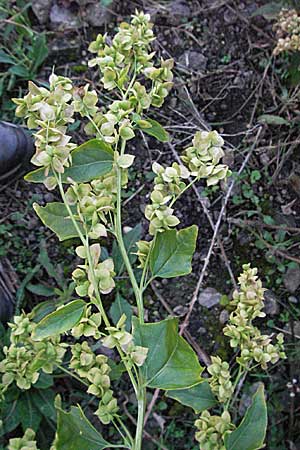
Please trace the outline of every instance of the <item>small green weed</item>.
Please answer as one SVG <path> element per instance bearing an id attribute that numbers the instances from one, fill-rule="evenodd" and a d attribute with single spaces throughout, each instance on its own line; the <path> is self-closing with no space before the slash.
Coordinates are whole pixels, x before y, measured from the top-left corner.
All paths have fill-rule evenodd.
<path id="1" fill-rule="evenodd" d="M 48 51 L 45 33 L 37 33 L 32 28 L 28 13 L 31 4 L 24 1 L 18 1 L 16 5 L 12 5 L 12 1 L 0 0 L 0 27 L 2 38 L 0 45 L 0 64 L 3 67 L 0 72 L 0 87 L 1 107 L 4 114 L 4 118 L 11 118 L 15 108 L 12 102 L 9 100 L 14 90 L 21 87 L 21 82 L 35 79 L 37 75 L 38 70 L 48 56 Z"/>

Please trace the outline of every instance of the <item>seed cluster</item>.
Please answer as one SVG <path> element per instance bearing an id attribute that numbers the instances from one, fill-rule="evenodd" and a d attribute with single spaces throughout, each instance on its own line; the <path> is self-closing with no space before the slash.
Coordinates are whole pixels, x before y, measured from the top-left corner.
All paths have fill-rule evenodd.
<path id="1" fill-rule="evenodd" d="M 8 449 L 9 450 L 39 450 L 36 443 L 35 438 L 35 433 L 32 429 L 28 428 L 25 432 L 22 438 L 13 438 L 9 440 Z"/>
<path id="2" fill-rule="evenodd" d="M 110 387 L 111 384 L 109 374 L 111 370 L 110 366 L 108 364 L 108 358 L 104 355 L 96 355 L 85 340 L 81 343 L 77 343 L 71 346 L 72 357 L 70 362 L 70 366 L 80 377 L 88 382 L 89 386 L 87 392 L 95 396 L 100 398 L 100 400 L 96 414 L 104 425 L 111 422 L 118 411 L 117 400 L 113 397 L 113 393 Z"/>
<path id="3" fill-rule="evenodd" d="M 96 243 L 89 246 L 89 251 L 91 258 L 89 259 L 85 246 L 80 246 L 76 248 L 77 255 L 85 261 L 84 264 L 79 265 L 72 273 L 72 277 L 76 284 L 76 293 L 80 296 L 84 297 L 88 296 L 93 299 L 95 295 L 95 286 L 94 282 L 96 282 L 99 288 L 99 291 L 104 294 L 111 292 L 115 285 L 113 277 L 115 276 L 113 258 L 108 258 L 101 262 L 99 262 L 101 251 L 100 243 Z"/>
<path id="4" fill-rule="evenodd" d="M 227 361 L 222 361 L 220 357 L 211 356 L 212 363 L 207 369 L 211 376 L 208 380 L 212 391 L 217 397 L 220 403 L 224 403 L 232 396 L 233 392 L 233 387 L 230 374 L 229 365 Z"/>
<path id="5" fill-rule="evenodd" d="M 32 320 L 32 315 L 23 314 L 14 317 L 14 322 L 8 324 L 11 329 L 10 345 L 2 347 L 5 357 L 0 363 L 0 373 L 2 373 L 1 394 L 4 394 L 10 384 L 14 382 L 21 389 L 27 390 L 38 381 L 40 370 L 46 373 L 52 373 L 56 365 L 61 363 L 66 350 L 66 344 L 60 343 L 60 338 L 59 336 L 36 341 L 32 340 L 32 333 L 34 332 L 35 324 Z"/>
<path id="6" fill-rule="evenodd" d="M 226 433 L 230 432 L 234 429 L 234 425 L 231 423 L 231 419 L 230 415 L 228 411 L 224 411 L 221 416 L 212 415 L 206 410 L 201 413 L 200 417 L 195 421 L 195 426 L 200 430 L 196 432 L 195 436 L 200 445 L 200 450 L 226 450 L 224 443 L 224 438 Z"/>
<path id="7" fill-rule="evenodd" d="M 230 316 L 228 325 L 224 329 L 224 334 L 230 337 L 230 343 L 231 347 L 240 349 L 240 355 L 236 360 L 242 367 L 249 367 L 254 362 L 258 363 L 265 371 L 269 362 L 274 364 L 281 358 L 285 358 L 285 354 L 283 350 L 283 334 L 281 333 L 276 336 L 276 343 L 272 343 L 273 337 L 268 335 L 262 335 L 260 330 L 253 324 L 253 320 L 259 317 L 264 317 L 265 313 L 262 311 L 264 306 L 264 289 L 261 282 L 257 276 L 257 268 L 251 268 L 249 264 L 243 266 L 243 272 L 238 280 L 239 282 L 240 290 L 233 293 L 233 298 L 231 305 L 235 308 Z"/>
<path id="8" fill-rule="evenodd" d="M 228 166 L 219 163 L 224 154 L 222 147 L 224 142 L 221 136 L 216 131 L 206 132 L 204 131 L 196 133 L 191 146 L 184 151 L 181 158 L 184 164 L 179 164 L 175 162 L 169 167 L 164 167 L 156 162 L 152 165 L 152 169 L 156 176 L 154 180 L 154 188 L 150 196 L 151 204 L 147 205 L 145 211 L 145 216 L 150 221 L 149 232 L 151 235 L 168 230 L 177 226 L 181 222 L 174 213 L 172 206 L 180 195 L 184 192 L 187 187 L 185 180 L 191 177 L 195 180 L 205 179 L 208 186 L 217 184 L 221 180 L 228 176 Z M 143 266 L 145 259 L 143 251 L 147 249 L 144 244 L 140 244 L 143 248 L 142 252 L 139 251 L 140 264 Z"/>
<path id="9" fill-rule="evenodd" d="M 278 41 L 273 53 L 277 55 L 285 51 L 295 52 L 300 50 L 300 16 L 298 12 L 294 9 L 283 9 L 279 14 L 278 19 L 275 25 L 276 34 Z"/>

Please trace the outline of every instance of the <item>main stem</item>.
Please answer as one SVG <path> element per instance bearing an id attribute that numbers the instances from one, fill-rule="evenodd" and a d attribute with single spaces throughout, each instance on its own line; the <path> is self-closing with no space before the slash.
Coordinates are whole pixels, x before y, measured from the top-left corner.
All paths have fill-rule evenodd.
<path id="1" fill-rule="evenodd" d="M 143 304 L 142 293 L 138 285 L 127 253 L 123 238 L 122 227 L 121 201 L 122 183 L 122 169 L 117 166 L 117 203 L 115 219 L 116 236 L 120 251 L 129 276 L 132 287 L 135 295 L 138 311 L 138 316 L 140 323 L 144 323 L 144 308 Z M 124 154 L 126 144 L 126 140 L 122 140 L 121 147 L 121 155 Z"/>
<path id="2" fill-rule="evenodd" d="M 141 324 L 144 323 L 144 310 L 142 294 L 142 289 L 140 289 L 137 282 L 129 259 L 123 239 L 122 226 L 121 196 L 122 188 L 122 169 L 117 166 L 117 203 L 115 219 L 115 231 L 117 240 L 124 263 L 126 267 L 135 296 L 138 310 L 138 317 Z M 136 394 L 138 405 L 138 414 L 135 441 L 133 450 L 142 450 L 142 444 L 144 425 L 144 420 L 146 404 L 146 389 L 143 385 L 143 380 L 141 372 L 138 379 L 138 389 Z M 120 154 L 123 155 L 125 151 L 126 141 L 122 139 Z"/>
<path id="3" fill-rule="evenodd" d="M 137 396 L 138 406 L 138 417 L 136 430 L 134 450 L 141 450 L 142 448 L 142 443 L 144 427 L 144 420 L 146 404 L 146 390 L 143 386 L 142 387 L 140 381 L 139 384 L 139 391 Z"/>

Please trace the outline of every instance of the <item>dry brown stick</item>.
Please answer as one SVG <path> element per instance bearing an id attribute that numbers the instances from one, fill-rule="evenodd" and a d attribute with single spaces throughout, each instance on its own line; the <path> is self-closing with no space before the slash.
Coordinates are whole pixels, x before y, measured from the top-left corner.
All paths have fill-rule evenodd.
<path id="1" fill-rule="evenodd" d="M 270 59 L 270 60 L 266 66 L 262 77 L 260 81 L 259 86 L 258 94 L 256 99 L 255 104 L 252 110 L 251 117 L 249 122 L 249 126 L 252 126 L 254 118 L 257 108 L 259 100 L 262 96 L 262 92 L 264 84 L 265 79 L 267 75 L 268 71 L 272 61 L 272 59 Z"/>
<path id="2" fill-rule="evenodd" d="M 191 300 L 188 311 L 185 318 L 183 323 L 180 328 L 180 334 L 183 334 L 184 330 L 188 327 L 190 317 L 198 297 L 199 292 L 202 285 L 206 270 L 209 264 L 212 253 L 217 237 L 222 220 L 228 202 L 235 184 L 235 180 L 232 180 L 227 192 L 216 223 L 213 235 L 199 278 Z M 238 175 L 242 173 L 248 162 L 252 154 L 262 129 L 262 127 L 260 127 L 257 133 L 254 141 L 239 170 Z"/>
<path id="3" fill-rule="evenodd" d="M 273 225 L 267 224 L 253 220 L 245 220 L 237 219 L 231 218 L 233 219 L 228 219 L 228 222 L 242 227 L 247 226 L 251 226 L 255 227 L 271 229 L 276 230 L 281 230 L 294 233 L 300 233 L 300 228 L 294 227 L 285 226 L 277 225 Z"/>
<path id="4" fill-rule="evenodd" d="M 230 261 L 229 261 L 227 256 L 222 242 L 219 236 L 217 236 L 217 243 L 221 251 L 224 263 L 226 267 L 230 277 L 233 285 L 236 290 L 237 288 L 237 283 L 231 268 Z M 193 185 L 192 188 L 194 191 L 208 219 L 213 230 L 215 229 L 215 225 L 207 208 L 204 202 L 195 185 Z"/>
<path id="5" fill-rule="evenodd" d="M 158 389 L 157 387 L 154 392 L 153 396 L 148 406 L 147 410 L 145 414 L 144 423 L 144 428 L 151 414 L 152 410 L 154 407 L 159 395 L 160 391 L 159 387 Z"/>
<path id="6" fill-rule="evenodd" d="M 295 257 L 288 254 L 280 250 L 275 248 L 261 237 L 259 237 L 260 239 L 266 247 L 270 249 L 271 251 L 279 256 L 283 257 L 283 258 L 297 263 L 300 264 L 300 258 Z"/>
<path id="7" fill-rule="evenodd" d="M 193 109 L 195 116 L 198 120 L 199 124 L 207 131 L 211 131 L 211 127 L 201 116 L 193 101 L 187 88 L 184 84 L 183 87 L 183 88 Z"/>
<path id="8" fill-rule="evenodd" d="M 297 146 L 297 144 L 293 145 L 292 145 L 284 155 L 278 166 L 274 172 L 274 173 L 272 176 L 272 180 L 271 184 L 274 184 L 283 166 L 286 161 L 294 151 Z"/>

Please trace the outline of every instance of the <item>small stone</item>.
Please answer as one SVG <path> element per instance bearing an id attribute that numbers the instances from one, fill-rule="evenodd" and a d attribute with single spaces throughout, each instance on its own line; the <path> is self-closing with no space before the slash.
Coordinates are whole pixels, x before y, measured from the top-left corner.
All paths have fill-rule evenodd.
<path id="1" fill-rule="evenodd" d="M 244 416 L 247 410 L 252 403 L 254 393 L 256 392 L 260 385 L 260 382 L 256 382 L 251 385 L 248 391 L 249 392 L 244 392 L 241 397 L 239 404 L 238 411 L 241 416 Z"/>
<path id="2" fill-rule="evenodd" d="M 107 24 L 107 23 L 111 21 L 111 13 L 108 8 L 105 7 L 101 5 L 101 2 L 97 1 L 99 2 L 89 4 L 87 5 L 85 13 L 85 19 L 91 26 L 96 27 L 100 27 Z M 111 10 L 113 5 L 110 5 Z"/>
<path id="3" fill-rule="evenodd" d="M 279 307 L 278 300 L 276 296 L 271 290 L 267 290 L 264 294 L 264 312 L 268 315 L 272 317 L 275 316 L 279 313 Z"/>
<path id="4" fill-rule="evenodd" d="M 66 8 L 55 3 L 51 8 L 50 13 L 50 19 L 52 26 L 61 30 L 66 29 L 74 29 L 79 27 L 80 23 L 77 15 L 70 10 L 72 9 Z"/>
<path id="5" fill-rule="evenodd" d="M 228 24 L 232 25 L 232 24 L 236 23 L 237 19 L 237 16 L 234 11 L 232 11 L 228 9 L 229 10 L 226 10 L 223 17 L 224 17 L 224 21 Z"/>
<path id="6" fill-rule="evenodd" d="M 36 228 L 39 223 L 38 219 L 36 218 L 38 217 L 31 217 L 27 223 L 27 228 L 28 230 L 32 230 Z"/>
<path id="7" fill-rule="evenodd" d="M 287 272 L 285 274 L 283 279 L 285 287 L 289 292 L 293 293 L 297 290 L 300 285 L 300 269 L 298 265 L 293 267 L 288 268 Z"/>
<path id="8" fill-rule="evenodd" d="M 300 321 L 295 321 L 293 322 L 293 326 L 292 328 L 290 323 L 286 325 L 285 326 L 284 328 L 287 332 L 292 334 L 296 339 L 300 339 Z"/>
<path id="9" fill-rule="evenodd" d="M 180 56 L 178 61 L 181 65 L 196 71 L 201 70 L 205 70 L 207 66 L 208 58 L 199 52 L 189 50 Z"/>
<path id="10" fill-rule="evenodd" d="M 176 316 L 182 316 L 186 315 L 186 314 L 188 311 L 188 307 L 183 305 L 177 305 L 174 309 L 173 307 L 173 311 Z"/>
<path id="11" fill-rule="evenodd" d="M 191 10 L 189 5 L 187 1 L 183 0 L 173 0 L 171 9 L 168 9 L 168 17 L 170 22 L 174 25 L 178 25 L 184 20 L 188 19 L 191 14 Z"/>
<path id="12" fill-rule="evenodd" d="M 200 335 L 205 335 L 207 332 L 206 328 L 204 327 L 199 327 L 198 332 Z"/>
<path id="13" fill-rule="evenodd" d="M 268 153 L 266 152 L 262 152 L 264 153 L 261 153 L 259 157 L 262 164 L 266 166 L 270 163 L 270 158 Z"/>
<path id="14" fill-rule="evenodd" d="M 300 301 L 299 300 L 297 297 L 293 296 L 289 296 L 288 299 L 289 302 L 292 303 L 296 304 Z"/>
<path id="15" fill-rule="evenodd" d="M 52 2 L 52 0 L 36 0 L 32 2 L 31 6 L 34 13 L 37 18 L 38 22 L 41 24 L 45 24 L 48 20 L 50 10 Z"/>
<path id="16" fill-rule="evenodd" d="M 223 325 L 227 323 L 229 318 L 229 312 L 225 309 L 221 311 L 219 318 L 220 323 Z"/>
<path id="17" fill-rule="evenodd" d="M 230 167 L 234 167 L 235 158 L 234 157 L 234 151 L 230 149 L 226 149 L 225 152 L 225 154 L 222 159 L 222 163 Z"/>
<path id="18" fill-rule="evenodd" d="M 206 307 L 209 309 L 218 304 L 220 300 L 221 296 L 221 295 L 216 289 L 212 288 L 208 288 L 204 289 L 200 294 L 198 299 L 200 304 L 201 305 Z"/>
<path id="19" fill-rule="evenodd" d="M 44 196 L 44 198 L 45 202 L 49 203 L 54 201 L 54 196 L 53 194 L 49 192 L 48 194 L 47 192 Z"/>

